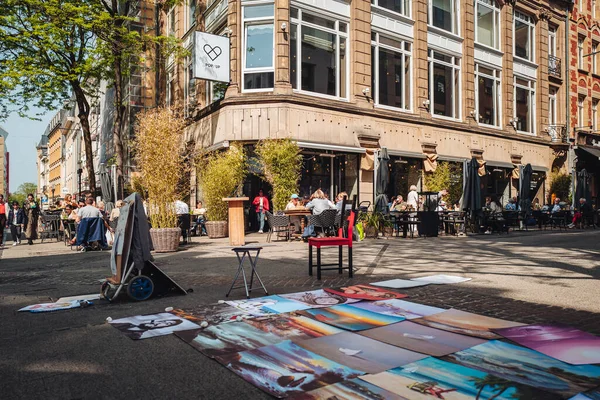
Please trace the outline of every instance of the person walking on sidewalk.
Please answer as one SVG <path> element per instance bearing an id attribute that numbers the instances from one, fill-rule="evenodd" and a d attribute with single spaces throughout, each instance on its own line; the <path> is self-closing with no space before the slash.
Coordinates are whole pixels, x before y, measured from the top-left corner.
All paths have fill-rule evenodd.
<path id="1" fill-rule="evenodd" d="M 257 215 L 257 219 L 259 224 L 259 229 L 258 233 L 262 234 L 264 229 L 265 211 L 270 211 L 269 205 L 269 201 L 267 197 L 263 195 L 263 191 L 264 190 L 260 189 L 258 195 L 254 198 L 253 203 Z"/>
<path id="2" fill-rule="evenodd" d="M 25 219 L 25 235 L 29 245 L 33 245 L 33 240 L 37 239 L 37 232 L 39 213 L 39 208 L 37 203 L 34 198 L 33 194 L 28 194 L 27 199 L 24 205 Z"/>
<path id="3" fill-rule="evenodd" d="M 4 232 L 5 228 L 7 225 L 7 213 L 6 204 L 4 199 L 4 195 L 0 194 L 0 247 L 4 246 L 3 245 L 4 239 Z"/>
<path id="4" fill-rule="evenodd" d="M 17 201 L 13 201 L 12 205 L 12 209 L 9 211 L 7 225 L 9 226 L 13 242 L 13 246 L 20 244 L 20 238 L 23 227 L 25 223 L 25 215 L 23 211 L 19 206 L 19 204 Z"/>

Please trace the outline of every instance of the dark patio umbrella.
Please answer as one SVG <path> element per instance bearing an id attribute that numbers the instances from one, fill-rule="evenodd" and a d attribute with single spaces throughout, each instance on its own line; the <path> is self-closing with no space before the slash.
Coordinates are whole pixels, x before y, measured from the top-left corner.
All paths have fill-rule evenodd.
<path id="1" fill-rule="evenodd" d="M 531 205 L 530 193 L 531 189 L 531 180 L 533 171 L 530 163 L 526 165 L 526 166 L 522 168 L 520 176 L 519 195 L 519 206 L 523 211 L 527 211 L 530 209 Z"/>
<path id="2" fill-rule="evenodd" d="M 463 189 L 463 199 L 461 209 L 469 211 L 474 214 L 481 210 L 482 206 L 481 196 L 480 179 L 478 172 L 479 165 L 476 158 L 472 158 L 472 160 L 467 163 L 467 167 L 465 171 L 465 183 Z"/>
<path id="3" fill-rule="evenodd" d="M 105 203 L 112 202 L 112 198 L 111 181 L 110 173 L 105 164 L 101 164 L 99 168 L 100 181 L 102 196 L 102 198 Z"/>
<path id="4" fill-rule="evenodd" d="M 590 175 L 585 168 L 577 173 L 577 180 L 576 195 L 575 204 L 579 204 L 579 198 L 585 198 L 588 204 L 591 204 L 590 181 Z"/>
<path id="5" fill-rule="evenodd" d="M 386 148 L 385 147 L 380 150 L 378 158 L 379 164 L 377 171 L 376 189 L 375 210 L 383 213 L 387 213 L 388 209 L 388 199 L 386 194 L 388 185 L 389 177 L 389 156 Z"/>

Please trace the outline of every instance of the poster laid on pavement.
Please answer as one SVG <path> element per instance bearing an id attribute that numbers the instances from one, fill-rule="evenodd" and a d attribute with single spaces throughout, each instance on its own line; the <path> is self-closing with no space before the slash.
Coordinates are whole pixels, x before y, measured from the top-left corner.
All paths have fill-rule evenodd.
<path id="1" fill-rule="evenodd" d="M 359 378 L 410 400 L 430 400 L 434 399 L 457 400 L 489 399 L 504 400 L 526 399 L 531 400 L 557 400 L 562 398 L 561 396 L 502 379 L 484 372 L 483 372 L 430 357 L 413 363 L 377 374 L 363 376 Z"/>
<path id="2" fill-rule="evenodd" d="M 342 332 L 334 335 L 308 340 L 297 342 L 298 345 L 312 352 L 346 366 L 369 373 L 377 373 L 413 362 L 429 356 L 390 345 L 350 332 Z"/>
<path id="3" fill-rule="evenodd" d="M 357 308 L 345 304 L 327 308 L 315 309 L 309 309 L 298 312 L 302 315 L 307 316 L 321 322 L 343 329 L 351 331 L 359 331 L 387 325 L 402 321 L 405 318 L 375 313 Z"/>
<path id="4" fill-rule="evenodd" d="M 361 299 L 352 299 L 344 296 L 326 292 L 325 290 L 320 289 L 317 290 L 302 292 L 280 295 L 279 296 L 289 300 L 297 301 L 311 308 L 316 308 L 329 307 L 341 304 L 346 304 L 358 302 Z"/>
<path id="5" fill-rule="evenodd" d="M 569 399 L 570 400 L 600 400 L 600 388 L 599 390 L 595 390 L 589 391 L 585 393 L 580 393 Z"/>
<path id="6" fill-rule="evenodd" d="M 493 330 L 511 327 L 522 326 L 523 324 L 515 322 L 483 316 L 454 309 L 450 309 L 441 313 L 431 315 L 421 318 L 413 320 L 414 322 L 436 328 L 456 333 L 489 339 L 498 339 L 501 337 L 491 331 Z"/>
<path id="7" fill-rule="evenodd" d="M 199 323 L 206 321 L 209 325 L 233 322 L 249 318 L 254 318 L 253 315 L 224 303 L 216 303 L 218 304 L 213 304 L 181 309 L 175 309 L 170 312 L 176 315 L 193 322 Z"/>
<path id="8" fill-rule="evenodd" d="M 264 306 L 263 309 L 277 314 L 282 313 L 295 312 L 293 311 L 303 310 L 312 307 L 309 305 L 305 304 L 282 297 L 277 295 L 267 297 L 273 300 L 273 303 Z"/>
<path id="9" fill-rule="evenodd" d="M 279 344 L 263 347 L 255 350 L 232 354 L 217 358 L 218 361 L 250 383 L 276 397 L 281 398 L 292 395 L 296 395 L 328 385 L 355 378 L 364 373 L 342 365 L 304 349 L 291 341 L 285 341 Z"/>
<path id="10" fill-rule="evenodd" d="M 293 400 L 331 400 L 335 399 L 354 400 L 409 400 L 404 397 L 399 396 L 386 390 L 359 379 L 353 379 L 326 386 L 318 389 L 287 398 Z"/>
<path id="11" fill-rule="evenodd" d="M 276 304 L 277 300 L 274 296 L 266 296 L 266 297 L 244 300 L 238 300 L 226 301 L 225 303 L 246 313 L 255 316 L 262 316 L 275 314 L 273 312 L 265 309 L 265 306 L 273 305 Z"/>
<path id="12" fill-rule="evenodd" d="M 56 303 L 60 303 L 73 301 L 77 300 L 78 301 L 90 301 L 97 300 L 101 299 L 101 294 L 97 293 L 92 293 L 94 294 L 82 295 L 65 297 L 59 298 L 56 302 Z"/>
<path id="13" fill-rule="evenodd" d="M 444 309 L 401 300 L 392 299 L 390 300 L 384 300 L 371 302 L 366 301 L 350 305 L 351 306 L 378 313 L 395 316 L 403 317 L 407 319 L 414 319 L 447 311 Z"/>
<path id="14" fill-rule="evenodd" d="M 484 340 L 472 337 L 461 335 L 424 326 L 409 321 L 405 321 L 400 323 L 360 332 L 360 334 L 369 338 L 417 352 L 434 356 L 443 356 L 449 354 L 484 343 Z"/>
<path id="15" fill-rule="evenodd" d="M 411 280 L 398 279 L 390 280 L 370 283 L 370 285 L 374 286 L 390 288 L 399 289 L 416 287 L 428 285 L 430 283 L 424 282 L 418 282 Z"/>
<path id="16" fill-rule="evenodd" d="M 258 317 L 254 319 L 248 319 L 241 322 L 235 322 L 209 326 L 203 329 L 191 331 L 182 331 L 174 334 L 206 355 L 212 358 L 236 352 L 241 352 L 279 343 L 285 340 L 306 340 L 342 332 L 342 330 L 305 317 L 280 314 L 272 317 Z"/>
<path id="17" fill-rule="evenodd" d="M 183 318 L 174 315 L 170 313 L 154 314 L 142 315 L 112 320 L 110 324 L 132 339 L 137 340 L 166 335 L 177 331 L 199 329 L 199 326 Z"/>
<path id="18" fill-rule="evenodd" d="M 600 338 L 594 335 L 568 326 L 552 325 L 529 325 L 502 329 L 495 329 L 494 331 L 504 337 L 517 343 L 547 355 L 568 363 L 577 365 L 588 364 L 596 364 L 600 363 Z"/>
<path id="19" fill-rule="evenodd" d="M 413 278 L 410 280 L 417 282 L 429 284 L 449 284 L 460 283 L 472 280 L 472 278 L 461 277 L 457 276 L 446 275 L 440 274 L 442 275 L 438 275 L 426 276 L 417 278 Z"/>
<path id="20" fill-rule="evenodd" d="M 22 308 L 17 311 L 24 312 L 26 311 L 34 313 L 49 312 L 69 309 L 76 308 L 80 307 L 81 305 L 79 300 L 71 300 L 71 301 L 51 303 L 44 303 L 27 306 Z"/>
<path id="21" fill-rule="evenodd" d="M 336 288 L 325 288 L 324 290 L 329 293 L 355 299 L 370 300 L 399 299 L 400 298 L 408 297 L 408 295 L 385 289 L 367 285 L 353 285 L 351 286 Z"/>
<path id="22" fill-rule="evenodd" d="M 546 390 L 568 397 L 587 390 L 596 388 L 600 383 L 600 367 L 591 365 L 571 365 L 527 348 L 499 341 L 495 340 L 448 355 L 444 359 L 467 367 L 490 373 L 504 379 Z"/>

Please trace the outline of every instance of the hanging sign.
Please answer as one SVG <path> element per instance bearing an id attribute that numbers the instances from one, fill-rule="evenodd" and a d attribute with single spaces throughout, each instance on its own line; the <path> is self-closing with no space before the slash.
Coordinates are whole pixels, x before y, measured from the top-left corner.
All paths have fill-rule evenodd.
<path id="1" fill-rule="evenodd" d="M 228 37 L 210 34 L 202 32 L 195 32 L 194 61 L 194 78 L 220 82 L 229 83 L 230 79 L 230 46 Z"/>

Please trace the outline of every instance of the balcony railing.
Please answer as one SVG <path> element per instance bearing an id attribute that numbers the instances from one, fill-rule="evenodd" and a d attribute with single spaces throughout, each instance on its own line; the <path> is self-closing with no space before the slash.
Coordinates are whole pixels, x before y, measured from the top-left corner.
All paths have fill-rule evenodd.
<path id="1" fill-rule="evenodd" d="M 562 74 L 561 73 L 561 59 L 557 57 L 550 55 L 548 57 L 548 71 L 549 75 L 559 78 L 561 78 Z"/>
<path id="2" fill-rule="evenodd" d="M 564 125 L 547 125 L 545 129 L 545 131 L 550 135 L 552 143 L 567 143 L 567 138 L 568 140 L 566 126 Z"/>

